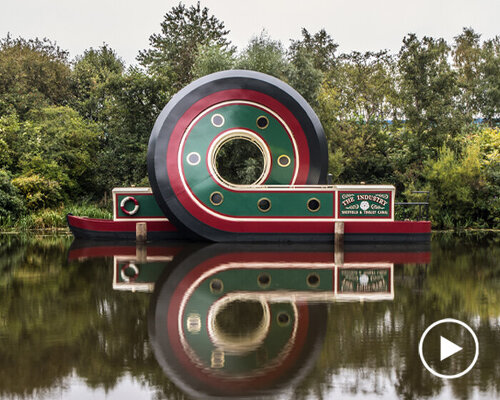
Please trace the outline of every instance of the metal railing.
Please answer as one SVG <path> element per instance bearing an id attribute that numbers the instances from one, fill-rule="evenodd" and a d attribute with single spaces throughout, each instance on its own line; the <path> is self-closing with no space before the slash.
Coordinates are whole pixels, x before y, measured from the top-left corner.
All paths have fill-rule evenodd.
<path id="1" fill-rule="evenodd" d="M 412 191 L 411 194 L 427 194 L 427 202 L 396 202 L 394 203 L 396 207 L 399 206 L 406 208 L 413 207 L 418 207 L 417 220 L 419 221 L 423 219 L 422 217 L 425 217 L 425 220 L 429 220 L 429 209 L 430 191 Z M 416 216 L 412 212 L 412 217 Z"/>

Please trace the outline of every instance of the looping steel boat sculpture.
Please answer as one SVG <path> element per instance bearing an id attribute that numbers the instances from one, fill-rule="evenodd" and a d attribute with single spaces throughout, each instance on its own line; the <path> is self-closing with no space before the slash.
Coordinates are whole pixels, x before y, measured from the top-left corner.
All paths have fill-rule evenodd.
<path id="1" fill-rule="evenodd" d="M 186 238 L 219 242 L 293 241 L 329 241 L 333 239 L 335 221 L 345 222 L 345 241 L 428 241 L 430 237 L 430 222 L 394 221 L 395 187 L 390 185 L 327 185 L 328 152 L 325 134 L 318 118 L 306 101 L 292 88 L 276 78 L 258 72 L 233 70 L 212 74 L 191 83 L 174 96 L 161 113 L 152 130 L 148 149 L 147 164 L 151 188 L 127 188 L 114 190 L 114 222 L 105 228 L 105 222 L 68 216 L 68 222 L 76 237 L 135 238 L 135 222 L 147 222 L 148 239 Z M 250 184 L 243 185 L 229 181 L 218 168 L 218 154 L 226 144 L 237 139 L 250 143 L 261 156 L 262 170 Z"/>

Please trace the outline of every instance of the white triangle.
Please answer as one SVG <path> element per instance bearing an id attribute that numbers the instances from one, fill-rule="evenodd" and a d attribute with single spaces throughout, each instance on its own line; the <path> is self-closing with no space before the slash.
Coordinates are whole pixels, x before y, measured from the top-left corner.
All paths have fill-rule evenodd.
<path id="1" fill-rule="evenodd" d="M 464 349 L 447 339 L 442 336 L 440 336 L 440 361 L 441 361 L 462 350 Z"/>

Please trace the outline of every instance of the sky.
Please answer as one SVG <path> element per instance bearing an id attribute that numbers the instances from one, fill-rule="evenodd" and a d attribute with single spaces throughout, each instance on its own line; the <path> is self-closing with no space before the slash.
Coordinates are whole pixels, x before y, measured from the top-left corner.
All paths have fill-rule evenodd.
<path id="1" fill-rule="evenodd" d="M 393 53 L 399 52 L 404 35 L 415 32 L 419 37 L 425 36 L 441 37 L 451 43 L 464 27 L 471 27 L 486 40 L 500 34 L 500 0 L 270 0 L 205 0 L 200 3 L 227 26 L 230 31 L 229 38 L 239 50 L 244 49 L 250 39 L 265 29 L 272 39 L 282 41 L 286 48 L 292 39 L 300 39 L 303 27 L 313 34 L 323 27 L 339 46 L 339 52 L 388 50 Z M 55 42 L 63 49 L 68 50 L 71 58 L 83 53 L 84 49 L 100 47 L 104 42 L 111 46 L 128 65 L 136 64 L 135 59 L 139 51 L 149 47 L 149 35 L 160 32 L 160 24 L 164 16 L 178 1 L 158 0 L 0 0 L 0 37 L 4 39 L 9 32 L 14 37 L 21 36 L 25 38 L 46 37 Z M 196 4 L 196 1 L 183 1 L 187 5 Z"/>

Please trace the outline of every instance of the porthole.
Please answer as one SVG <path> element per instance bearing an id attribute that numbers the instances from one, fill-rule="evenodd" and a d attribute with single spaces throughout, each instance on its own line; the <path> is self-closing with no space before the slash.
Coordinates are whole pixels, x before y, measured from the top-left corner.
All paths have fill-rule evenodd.
<path id="1" fill-rule="evenodd" d="M 211 122 L 213 126 L 218 127 L 220 127 L 224 125 L 225 121 L 224 117 L 220 114 L 214 114 L 211 118 Z"/>
<path id="2" fill-rule="evenodd" d="M 258 209 L 262 212 L 268 212 L 271 208 L 271 200 L 267 198 L 261 198 L 257 203 Z"/>
<path id="3" fill-rule="evenodd" d="M 270 286 L 271 280 L 271 276 L 267 273 L 263 273 L 259 275 L 257 279 L 258 281 L 258 285 L 262 288 L 266 288 Z"/>
<path id="4" fill-rule="evenodd" d="M 286 155 L 280 155 L 277 160 L 279 166 L 281 167 L 285 167 L 289 166 L 291 162 L 290 157 L 289 157 Z"/>
<path id="5" fill-rule="evenodd" d="M 222 292 L 223 290 L 223 282 L 219 279 L 212 279 L 209 286 L 210 286 L 210 291 L 215 294 L 218 294 Z"/>
<path id="6" fill-rule="evenodd" d="M 199 163 L 201 160 L 200 154 L 196 152 L 192 152 L 188 154 L 186 158 L 188 164 L 193 165 L 193 166 L 199 164 Z"/>
<path id="7" fill-rule="evenodd" d="M 308 210 L 312 212 L 316 212 L 320 209 L 321 205 L 320 200 L 316 198 L 312 198 L 307 201 L 307 206 Z"/>
<path id="8" fill-rule="evenodd" d="M 210 201 L 213 205 L 217 206 L 223 203 L 224 198 L 221 192 L 213 192 L 210 196 Z"/>
<path id="9" fill-rule="evenodd" d="M 319 275 L 315 273 L 312 273 L 307 276 L 307 282 L 308 286 L 314 288 L 318 287 L 320 283 L 320 279 Z"/>
<path id="10" fill-rule="evenodd" d="M 283 327 L 289 325 L 290 321 L 290 316 L 285 312 L 280 312 L 279 314 L 278 312 L 277 319 L 278 325 Z"/>
<path id="11" fill-rule="evenodd" d="M 269 125 L 269 121 L 267 117 L 265 116 L 259 116 L 256 121 L 257 127 L 260 129 L 266 129 Z"/>

